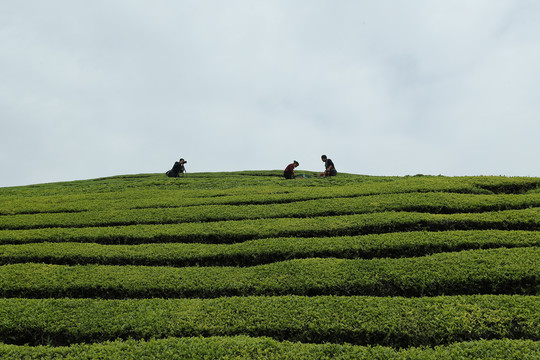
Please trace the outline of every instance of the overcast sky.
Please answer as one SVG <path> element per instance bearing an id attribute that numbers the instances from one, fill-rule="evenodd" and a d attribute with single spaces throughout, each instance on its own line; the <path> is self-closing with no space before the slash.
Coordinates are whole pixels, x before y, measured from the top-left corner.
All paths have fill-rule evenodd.
<path id="1" fill-rule="evenodd" d="M 483 175 L 540 176 L 540 0 L 214 0 L 96 0 L 0 1 L 0 187 L 143 173 L 165 173 L 180 156 L 188 160 L 187 172 L 283 169 L 294 160 L 301 162 L 298 170 L 322 171 L 320 156 L 324 153 L 333 160 L 338 171 L 372 175 Z"/>

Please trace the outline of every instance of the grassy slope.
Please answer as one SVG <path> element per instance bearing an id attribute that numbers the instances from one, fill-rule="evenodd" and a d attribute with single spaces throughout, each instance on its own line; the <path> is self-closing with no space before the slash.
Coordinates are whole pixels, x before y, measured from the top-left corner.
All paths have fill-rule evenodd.
<path id="1" fill-rule="evenodd" d="M 0 341 L 8 344 L 65 345 L 58 348 L 0 344 L 2 358 L 53 356 L 94 357 L 98 354 L 141 357 L 149 349 L 181 358 L 185 348 L 203 357 L 274 358 L 332 358 L 339 354 L 344 358 L 380 357 L 393 358 L 514 357 L 539 356 L 540 326 L 538 316 L 531 316 L 540 298 L 540 199 L 540 178 L 414 176 L 410 177 L 378 177 L 344 174 L 328 179 L 282 180 L 278 170 L 228 173 L 199 173 L 172 180 L 158 173 L 0 189 L 0 297 L 0 312 L 5 311 L 0 322 Z M 155 335 L 161 342 L 122 342 L 86 345 L 75 343 L 134 338 L 149 339 Z M 156 298 L 148 314 L 144 298 Z M 279 318 L 268 307 L 279 306 Z M 45 304 L 38 298 L 59 298 Z M 483 342 L 479 339 L 504 339 L 500 342 Z M 184 317 L 171 316 L 172 307 Z M 390 296 L 409 296 L 411 301 Z M 317 345 L 321 341 L 335 344 Z"/>

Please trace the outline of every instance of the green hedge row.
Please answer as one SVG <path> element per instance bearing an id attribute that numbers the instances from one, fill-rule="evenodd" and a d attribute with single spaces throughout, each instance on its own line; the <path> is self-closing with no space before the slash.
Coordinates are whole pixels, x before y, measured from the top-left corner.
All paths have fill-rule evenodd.
<path id="1" fill-rule="evenodd" d="M 540 230 L 540 208 L 494 212 L 463 214 L 435 214 L 404 212 L 387 212 L 367 214 L 306 218 L 285 218 L 176 224 L 158 225 L 136 225 L 116 227 L 66 228 L 49 228 L 25 230 L 0 230 L 0 244 L 16 244 L 38 242 L 92 242 L 110 244 L 130 244 L 156 242 L 191 242 L 214 243 L 235 243 L 258 238 L 281 237 L 292 237 L 338 236 L 405 231 L 434 230 L 472 230 L 491 229 L 514 230 Z"/>
<path id="2" fill-rule="evenodd" d="M 230 203 L 234 204 L 252 201 L 254 203 L 264 203 L 274 200 L 278 201 L 283 198 L 292 197 L 297 193 L 301 200 L 310 193 L 308 189 L 288 190 L 281 187 L 255 186 L 246 186 L 242 188 L 225 190 L 217 189 L 190 190 L 182 189 L 162 190 L 158 188 L 140 186 L 134 189 L 103 192 L 84 192 L 80 194 L 72 194 L 66 195 L 61 193 L 41 196 L 37 195 L 25 197 L 18 196 L 2 197 L 1 193 L 3 189 L 0 189 L 0 215 L 21 214 L 71 212 L 79 212 L 105 209 L 155 208 L 153 207 L 190 206 L 220 204 Z M 317 189 L 314 194 L 320 193 L 325 190 Z M 333 188 L 333 192 L 339 193 L 339 188 Z M 354 191 L 347 187 L 347 191 Z"/>
<path id="3" fill-rule="evenodd" d="M 320 257 L 352 258 L 413 257 L 435 253 L 487 248 L 540 246 L 540 231 L 516 231 L 480 230 L 474 231 L 416 232 L 318 238 L 275 238 L 261 239 L 232 244 L 167 243 L 163 244 L 119 245 L 105 245 L 93 243 L 35 243 L 15 245 L 0 245 L 0 264 L 31 262 L 38 262 L 71 265 L 84 264 L 174 266 L 250 266 L 293 259 Z"/>
<path id="4" fill-rule="evenodd" d="M 413 348 L 397 350 L 389 347 L 375 346 L 358 346 L 347 344 L 313 344 L 285 341 L 281 342 L 267 337 L 234 336 L 236 337 L 198 337 L 161 339 L 116 341 L 93 344 L 77 344 L 67 347 L 39 346 L 35 347 L 0 344 L 0 358 L 7 360 L 22 359 L 30 360 L 35 359 L 135 359 L 139 360 L 212 359 L 226 359 L 297 360 L 301 359 L 334 360 L 370 360 L 374 359 L 403 360 L 407 359 L 428 360 L 482 359 L 519 360 L 540 358 L 540 342 L 528 340 L 483 340 L 457 343 L 433 348 Z"/>
<path id="5" fill-rule="evenodd" d="M 514 195 L 481 195 L 438 193 L 409 193 L 405 194 L 379 195 L 350 198 L 322 199 L 296 202 L 283 204 L 249 205 L 240 206 L 232 205 L 214 205 L 173 208 L 121 210 L 108 210 L 68 213 L 49 213 L 22 215 L 3 216 L 0 225 L 0 229 L 27 229 L 49 227 L 77 227 L 146 224 L 166 224 L 268 218 L 325 216 L 369 213 L 389 211 L 409 211 L 439 213 L 480 212 L 540 207 L 540 194 Z"/>
<path id="6" fill-rule="evenodd" d="M 73 266 L 27 263 L 0 266 L 0 296 L 33 298 L 54 297 L 146 298 L 153 297 L 188 297 L 211 298 L 224 296 L 261 295 L 331 295 L 416 296 L 430 296 L 448 294 L 517 294 L 540 295 L 538 284 L 540 279 L 540 247 L 507 249 L 473 250 L 454 253 L 444 253 L 415 258 L 356 260 L 328 258 L 301 259 L 250 267 L 189 267 L 185 268 L 134 266 L 84 265 Z"/>
<path id="7" fill-rule="evenodd" d="M 50 184 L 51 188 L 58 191 L 35 191 L 26 196 L 24 194 L 25 187 L 15 192 L 9 189 L 0 189 L 0 215 L 67 212 L 77 212 L 104 209 L 122 209 L 229 204 L 237 205 L 288 202 L 315 199 L 418 192 L 444 192 L 478 194 L 499 193 L 511 192 L 522 193 L 531 188 L 538 187 L 540 180 L 536 178 L 495 178 L 469 177 L 459 178 L 437 177 L 414 177 L 379 179 L 370 182 L 358 176 L 358 180 L 339 185 L 326 186 L 320 181 L 311 182 L 297 181 L 290 182 L 284 181 L 270 185 L 266 185 L 256 182 L 242 183 L 233 188 L 221 189 L 219 184 L 214 184 L 215 188 L 208 188 L 202 178 L 194 182 L 201 189 L 190 189 L 180 188 L 164 189 L 155 185 L 154 181 L 139 183 L 135 186 L 89 189 L 75 183 L 67 194 L 64 184 Z M 165 179 L 160 183 L 168 183 Z M 225 180 L 231 177 L 225 175 Z M 233 177 L 236 181 L 238 177 Z"/>
<path id="8" fill-rule="evenodd" d="M 171 337 L 248 335 L 253 336 L 267 336 L 279 340 L 298 341 L 314 343 L 349 343 L 359 345 L 379 345 L 396 347 L 433 346 L 465 341 L 496 339 L 540 340 L 540 296 L 483 296 L 471 296 L 410 298 L 390 297 L 383 298 L 326 296 L 314 297 L 289 296 L 279 297 L 239 297 L 212 299 L 147 299 L 133 300 L 65 299 L 0 299 L 0 340 L 5 343 L 36 345 L 42 344 L 63 345 L 81 342 L 99 342 L 121 338 L 145 339 Z"/>

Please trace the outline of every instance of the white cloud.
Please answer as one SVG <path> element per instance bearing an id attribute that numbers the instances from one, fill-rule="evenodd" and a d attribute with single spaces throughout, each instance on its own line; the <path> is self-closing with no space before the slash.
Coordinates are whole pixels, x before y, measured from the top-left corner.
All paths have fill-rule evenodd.
<path id="1" fill-rule="evenodd" d="M 252 169 L 280 169 L 296 158 L 304 169 L 321 170 L 320 154 L 328 153 L 340 171 L 385 175 L 427 173 L 453 175 L 495 174 L 540 176 L 538 154 L 540 73 L 537 66 L 540 56 L 538 42 L 540 5 L 531 0 L 500 0 L 437 2 L 424 0 L 383 2 L 361 1 L 231 1 L 161 1 L 150 2 L 138 1 L 5 2 L 0 7 L 0 96 L 1 186 L 166 170 L 179 155 L 189 159 L 188 171 L 214 171 Z"/>

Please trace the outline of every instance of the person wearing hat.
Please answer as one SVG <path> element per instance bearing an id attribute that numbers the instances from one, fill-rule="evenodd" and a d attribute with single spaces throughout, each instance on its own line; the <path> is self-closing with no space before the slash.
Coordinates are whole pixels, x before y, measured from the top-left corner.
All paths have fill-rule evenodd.
<path id="1" fill-rule="evenodd" d="M 285 179 L 292 179 L 295 177 L 294 170 L 295 168 L 299 166 L 299 164 L 295 159 L 294 162 L 290 164 L 286 167 L 284 171 L 284 175 Z"/>
<path id="2" fill-rule="evenodd" d="M 182 157 L 179 161 L 175 162 L 172 169 L 168 171 L 167 171 L 166 175 L 169 177 L 179 177 L 181 173 L 182 174 L 185 173 L 185 169 L 184 164 L 188 162 L 183 159 Z"/>
<path id="3" fill-rule="evenodd" d="M 325 161 L 325 173 L 320 175 L 329 176 L 335 176 L 337 175 L 337 171 L 335 168 L 334 164 L 331 159 L 328 159 L 326 155 L 322 155 L 321 158 L 324 163 Z"/>

